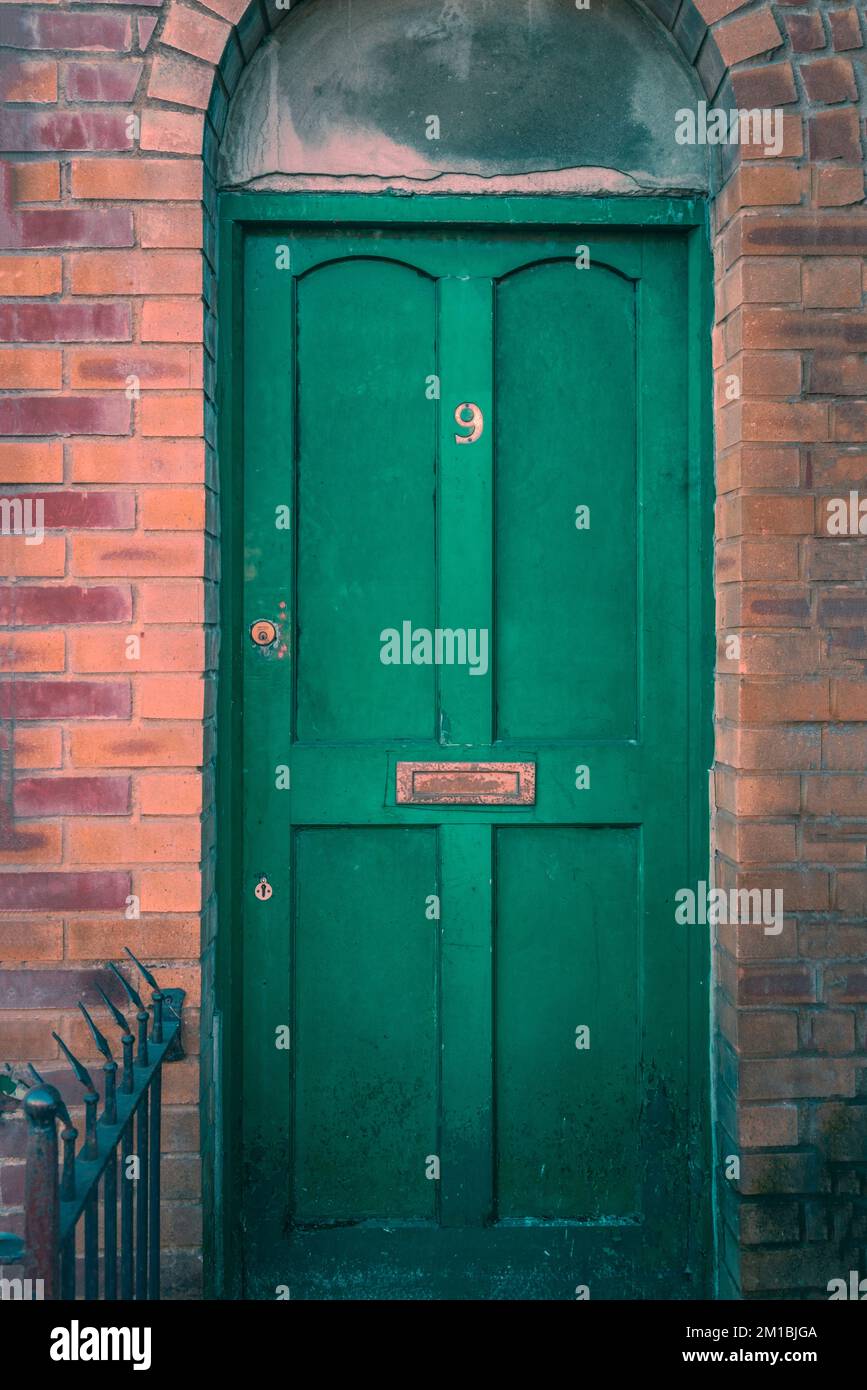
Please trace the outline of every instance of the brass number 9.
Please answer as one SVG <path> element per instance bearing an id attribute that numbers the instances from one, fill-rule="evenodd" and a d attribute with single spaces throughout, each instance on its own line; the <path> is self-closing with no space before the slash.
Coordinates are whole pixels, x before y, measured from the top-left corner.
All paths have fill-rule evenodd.
<path id="1" fill-rule="evenodd" d="M 483 432 L 484 424 L 482 412 L 478 406 L 473 403 L 466 402 L 457 406 L 454 413 L 455 422 L 463 428 L 469 430 L 467 435 L 455 434 L 455 442 L 459 444 L 469 444 L 477 441 Z M 465 411 L 470 413 L 470 419 L 461 418 Z"/>

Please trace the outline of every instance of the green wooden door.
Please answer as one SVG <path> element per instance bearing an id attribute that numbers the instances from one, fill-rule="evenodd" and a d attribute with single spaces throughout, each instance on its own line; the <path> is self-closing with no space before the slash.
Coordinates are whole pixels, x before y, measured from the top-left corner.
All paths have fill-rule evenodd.
<path id="1" fill-rule="evenodd" d="M 691 316 L 685 236 L 657 231 L 363 227 L 341 230 L 298 225 L 248 234 L 243 265 L 243 870 L 237 887 L 243 958 L 244 1265 L 247 1294 L 274 1298 L 445 1298 L 693 1297 L 703 1290 L 704 999 L 702 955 L 674 920 L 674 892 L 690 882 L 691 807 L 707 795 L 693 763 L 697 679 L 689 417 Z M 522 764 L 502 776 L 498 803 L 398 801 L 399 764 Z M 250 631 L 260 618 L 275 624 L 276 640 L 258 646 Z M 535 799 L 514 801 L 530 770 Z M 420 797 L 432 782 L 409 772 Z"/>

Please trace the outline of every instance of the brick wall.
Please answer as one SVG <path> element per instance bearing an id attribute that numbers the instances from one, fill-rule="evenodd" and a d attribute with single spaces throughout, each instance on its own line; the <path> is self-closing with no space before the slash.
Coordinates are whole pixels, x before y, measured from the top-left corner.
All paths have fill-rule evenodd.
<path id="1" fill-rule="evenodd" d="M 210 1038 L 213 1009 L 213 737 L 216 602 L 214 420 L 214 160 L 231 91 L 264 33 L 285 18 L 271 0 L 0 4 L 3 181 L 0 193 L 0 484 L 45 502 L 45 543 L 0 538 L 2 620 L 0 873 L 0 1057 L 60 1073 L 52 1026 L 86 1059 L 93 1052 L 73 1004 L 92 989 L 101 963 L 128 942 L 167 983 L 189 991 L 188 1060 L 167 1069 L 166 1180 L 169 1291 L 195 1294 L 201 1287 L 197 1019 L 202 988 L 202 1037 Z M 822 1292 L 867 1253 L 852 1197 L 867 1193 L 867 716 L 865 538 L 828 536 L 826 499 L 867 490 L 867 313 L 864 308 L 863 116 L 867 76 L 864 10 L 852 4 L 647 0 L 694 67 L 712 104 L 783 107 L 786 139 L 778 158 L 737 150 L 715 199 L 718 666 L 715 854 L 720 885 L 783 887 L 787 919 L 779 936 L 751 927 L 720 928 L 717 955 L 719 1157 L 739 1156 L 740 1178 L 721 1177 L 721 1291 L 724 1296 Z M 21 1165 L 0 1164 L 0 1227 L 14 1227 Z M 202 1112 L 210 1172 L 214 1087 L 205 1068 Z M 0 1157 L 17 1149 L 12 1127 L 0 1122 Z M 141 918 L 123 920 L 128 895 L 140 898 Z"/>

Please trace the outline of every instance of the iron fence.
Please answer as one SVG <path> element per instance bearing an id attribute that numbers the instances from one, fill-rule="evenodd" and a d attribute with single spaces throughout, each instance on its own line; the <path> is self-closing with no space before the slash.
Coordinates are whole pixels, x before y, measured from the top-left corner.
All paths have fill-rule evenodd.
<path id="1" fill-rule="evenodd" d="M 75 1299 L 79 1293 L 79 1271 L 83 1267 L 83 1298 L 90 1300 L 158 1299 L 160 1295 L 160 1180 L 162 1065 L 183 1056 L 180 1036 L 183 989 L 161 989 L 152 973 L 128 949 L 123 948 L 152 990 L 150 1010 L 114 963 L 108 964 L 136 1013 L 135 1035 L 123 1013 L 99 986 L 102 1003 L 121 1032 L 121 1075 L 109 1043 L 82 1002 L 78 1005 L 104 1063 L 102 1109 L 99 1115 L 100 1096 L 91 1074 L 55 1031 L 53 1035 L 83 1089 L 84 1142 L 76 1153 L 79 1133 L 57 1088 L 46 1083 L 32 1064 L 23 1106 L 27 1125 L 23 1238 L 0 1234 L 0 1264 L 22 1264 L 25 1285 L 45 1299 Z M 83 1217 L 83 1242 L 77 1239 Z M 58 1120 L 63 1126 L 58 1140 Z"/>

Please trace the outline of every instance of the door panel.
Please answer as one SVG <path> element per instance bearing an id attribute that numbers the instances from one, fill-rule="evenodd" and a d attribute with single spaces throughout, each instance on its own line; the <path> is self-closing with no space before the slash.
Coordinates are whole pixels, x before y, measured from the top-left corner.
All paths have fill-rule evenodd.
<path id="1" fill-rule="evenodd" d="M 496 681 L 497 733 L 500 738 L 633 738 L 637 725 L 636 382 L 636 284 L 603 267 L 578 271 L 571 260 L 533 265 L 505 278 L 497 288 L 496 375 Z M 589 529 L 576 529 L 577 507 L 589 508 Z"/>
<path id="2" fill-rule="evenodd" d="M 245 623 L 276 622 L 274 646 L 244 645 L 244 1130 L 245 1290 L 257 1297 L 287 1285 L 295 1298 L 570 1298 L 585 1283 L 595 1297 L 690 1296 L 703 1276 L 692 1252 L 703 1205 L 688 1168 L 700 1122 L 689 1080 L 703 980 L 672 915 L 675 889 L 689 881 L 690 695 L 688 344 L 685 238 L 665 233 L 598 231 L 589 270 L 575 267 L 576 230 L 293 228 L 248 234 L 244 260 Z M 536 801 L 522 805 L 397 803 L 399 761 L 533 762 Z M 486 633 L 486 662 L 462 660 L 459 634 Z M 484 427 L 473 443 L 455 409 L 473 404 Z M 451 637 L 453 660 L 434 660 L 436 629 Z M 290 247 L 292 271 L 275 272 L 275 246 Z M 385 633 L 398 638 L 397 659 L 383 660 Z M 274 893 L 258 901 L 251 888 L 265 875 Z M 590 527 L 576 527 L 576 507 L 589 507 Z M 289 1026 L 290 1048 L 273 1046 L 279 1028 Z"/>

